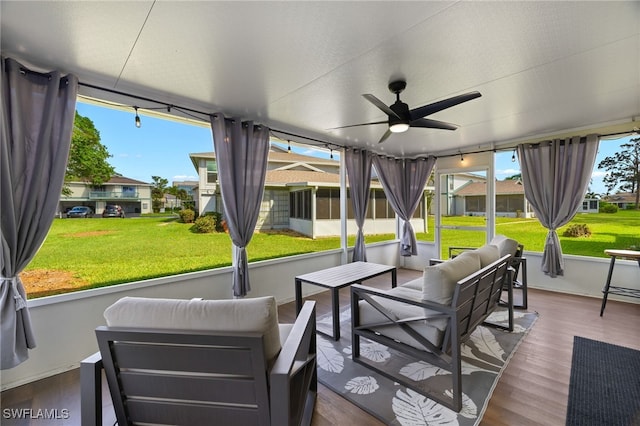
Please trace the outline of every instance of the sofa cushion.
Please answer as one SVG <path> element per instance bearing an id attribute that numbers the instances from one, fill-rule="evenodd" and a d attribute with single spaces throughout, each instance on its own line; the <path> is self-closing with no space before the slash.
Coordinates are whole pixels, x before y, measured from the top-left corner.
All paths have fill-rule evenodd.
<path id="1" fill-rule="evenodd" d="M 487 244 L 475 250 L 479 254 L 481 269 L 492 263 L 496 261 L 501 257 L 499 249 L 496 245 Z"/>
<path id="2" fill-rule="evenodd" d="M 500 252 L 500 258 L 508 254 L 515 256 L 518 246 L 518 241 L 508 238 L 503 235 L 496 235 L 488 244 L 497 246 Z"/>
<path id="3" fill-rule="evenodd" d="M 265 350 L 268 360 L 272 360 L 279 352 L 281 348 L 276 301 L 272 295 L 264 297 L 223 300 L 189 300 L 131 297 L 124 297 L 106 309 L 104 314 L 108 327 L 119 327 L 192 330 L 244 332 L 257 332 L 264 333 Z"/>
<path id="4" fill-rule="evenodd" d="M 446 305 L 450 305 L 452 300 L 456 284 L 460 280 L 476 272 L 481 268 L 480 263 L 480 257 L 478 253 L 474 251 L 468 251 L 460 254 L 453 259 L 432 266 L 428 266 L 424 269 L 423 278 L 423 299 Z"/>
<path id="5" fill-rule="evenodd" d="M 423 287 L 423 283 L 424 281 L 422 277 L 420 277 L 405 283 L 400 286 L 408 288 L 422 292 Z"/>
<path id="6" fill-rule="evenodd" d="M 407 323 L 408 325 L 437 347 L 441 346 L 445 328 L 447 324 L 447 320 L 443 318 L 429 318 L 429 316 L 437 316 L 441 313 L 420 307 L 376 296 L 371 297 L 382 306 L 396 319 L 418 318 L 428 318 Z M 423 346 L 396 325 L 382 325 L 384 326 L 368 327 L 372 331 L 378 332 L 388 337 L 419 349 L 424 350 Z M 383 314 L 366 301 L 362 300 L 359 303 L 359 315 L 361 324 L 377 324 L 390 321 Z M 422 296 L 422 291 L 404 287 L 397 287 L 384 292 L 399 297 L 420 300 Z"/>

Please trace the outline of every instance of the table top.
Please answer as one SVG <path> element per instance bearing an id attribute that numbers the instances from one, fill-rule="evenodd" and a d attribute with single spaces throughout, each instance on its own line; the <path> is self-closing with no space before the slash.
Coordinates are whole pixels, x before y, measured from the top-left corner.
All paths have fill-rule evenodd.
<path id="1" fill-rule="evenodd" d="M 354 262 L 346 264 L 297 276 L 296 280 L 323 286 L 328 287 L 337 287 L 346 286 L 396 269 L 396 267 L 392 266 L 367 262 Z"/>
<path id="2" fill-rule="evenodd" d="M 630 259 L 640 259 L 640 251 L 628 250 L 607 249 L 606 248 L 605 253 L 610 256 L 623 257 Z"/>

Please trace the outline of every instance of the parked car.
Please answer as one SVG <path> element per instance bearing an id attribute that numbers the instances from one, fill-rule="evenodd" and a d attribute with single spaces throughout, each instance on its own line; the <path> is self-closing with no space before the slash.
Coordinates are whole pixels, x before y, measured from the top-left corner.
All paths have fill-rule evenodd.
<path id="1" fill-rule="evenodd" d="M 90 207 L 82 206 L 76 206 L 67 212 L 67 218 L 88 218 L 93 217 L 94 212 L 93 211 Z"/>
<path id="2" fill-rule="evenodd" d="M 119 205 L 107 205 L 104 210 L 103 209 L 102 216 L 103 218 L 114 217 L 118 217 L 123 218 L 125 217 L 125 213 L 121 206 Z"/>

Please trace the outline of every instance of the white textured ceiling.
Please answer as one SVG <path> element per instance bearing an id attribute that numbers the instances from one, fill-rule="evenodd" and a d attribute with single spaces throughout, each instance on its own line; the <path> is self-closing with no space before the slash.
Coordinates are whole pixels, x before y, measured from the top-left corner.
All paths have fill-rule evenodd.
<path id="1" fill-rule="evenodd" d="M 374 151 L 397 155 L 443 154 L 511 144 L 515 141 L 620 123 L 632 128 L 640 115 L 640 2 L 537 2 L 439 2 L 180 2 L 176 1 L 80 2 L 59 1 L 31 2 L 0 1 L 1 54 L 42 70 L 58 69 L 76 74 L 82 82 L 193 109 L 258 121 L 276 129 L 346 146 L 367 146 Z M 408 84 L 400 98 L 412 108 L 477 89 L 483 96 L 428 117 L 460 125 L 456 131 L 413 128 L 402 134 L 395 134 L 382 144 L 376 143 L 386 129 L 386 124 L 329 131 L 333 127 L 386 119 L 386 115 L 360 96 L 369 92 L 390 105 L 396 98 L 386 87 L 393 78 L 405 78 Z M 134 105 L 133 101 L 83 87 L 81 93 Z"/>

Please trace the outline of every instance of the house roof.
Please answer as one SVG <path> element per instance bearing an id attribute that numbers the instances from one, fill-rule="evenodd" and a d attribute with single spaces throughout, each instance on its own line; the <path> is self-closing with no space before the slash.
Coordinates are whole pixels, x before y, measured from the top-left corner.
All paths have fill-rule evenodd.
<path id="1" fill-rule="evenodd" d="M 265 185 L 276 186 L 290 186 L 295 184 L 306 185 L 304 186 L 311 185 L 315 183 L 330 184 L 329 186 L 339 186 L 339 174 L 313 171 L 289 170 L 270 170 L 266 172 Z"/>
<path id="2" fill-rule="evenodd" d="M 621 193 L 611 194 L 604 197 L 603 198 L 604 201 L 610 202 L 614 202 L 618 203 L 622 202 L 627 203 L 635 203 L 636 199 L 636 193 L 622 192 Z"/>
<path id="3" fill-rule="evenodd" d="M 268 156 L 268 161 L 272 163 L 295 163 L 300 162 L 312 165 L 328 165 L 338 167 L 340 162 L 334 160 L 299 154 L 292 152 L 283 152 L 276 150 L 270 150 Z M 195 166 L 197 166 L 196 159 L 198 158 L 213 159 L 217 158 L 215 152 L 203 152 L 199 153 L 191 153 L 189 154 Z"/>
<path id="4" fill-rule="evenodd" d="M 265 186 L 312 186 L 339 187 L 340 181 L 339 174 L 335 173 L 295 170 L 267 170 L 265 180 Z M 380 182 L 375 179 L 371 181 L 371 188 L 382 188 Z"/>
<path id="5" fill-rule="evenodd" d="M 116 175 L 111 177 L 108 181 L 103 184 L 106 185 L 120 185 L 124 184 L 125 185 L 148 186 L 152 186 L 152 184 L 145 182 L 129 178 L 120 175 Z M 88 181 L 77 181 L 75 182 L 86 184 L 91 183 Z"/>
<path id="6" fill-rule="evenodd" d="M 630 130 L 639 123 L 633 118 L 640 116 L 640 24 L 640 8 L 637 1 L 436 1 L 248 2 L 214 1 L 186 2 L 149 0 L 72 2 L 66 1 L 0 1 L 1 53 L 37 71 L 59 70 L 80 77 L 79 95 L 115 103 L 133 113 L 134 104 L 142 115 L 161 111 L 176 117 L 206 122 L 212 112 L 267 125 L 275 136 L 293 142 L 365 148 L 380 154 L 410 157 L 432 154 L 441 157 L 461 152 L 507 148 L 516 144 L 569 135 Z M 456 131 L 414 128 L 377 143 L 386 130 L 387 114 L 361 96 L 371 93 L 385 105 L 393 104 L 396 96 L 388 90 L 388 83 L 403 78 L 408 84 L 399 97 L 412 109 L 473 91 L 481 92 L 482 97 L 434 113 L 428 118 L 458 124 Z M 378 125 L 346 127 L 351 125 L 381 121 Z"/>
<path id="7" fill-rule="evenodd" d="M 520 194 L 524 194 L 524 187 L 518 180 L 497 180 L 495 189 L 496 195 Z M 486 195 L 486 182 L 472 182 L 455 191 L 455 195 L 464 196 L 469 196 Z"/>

